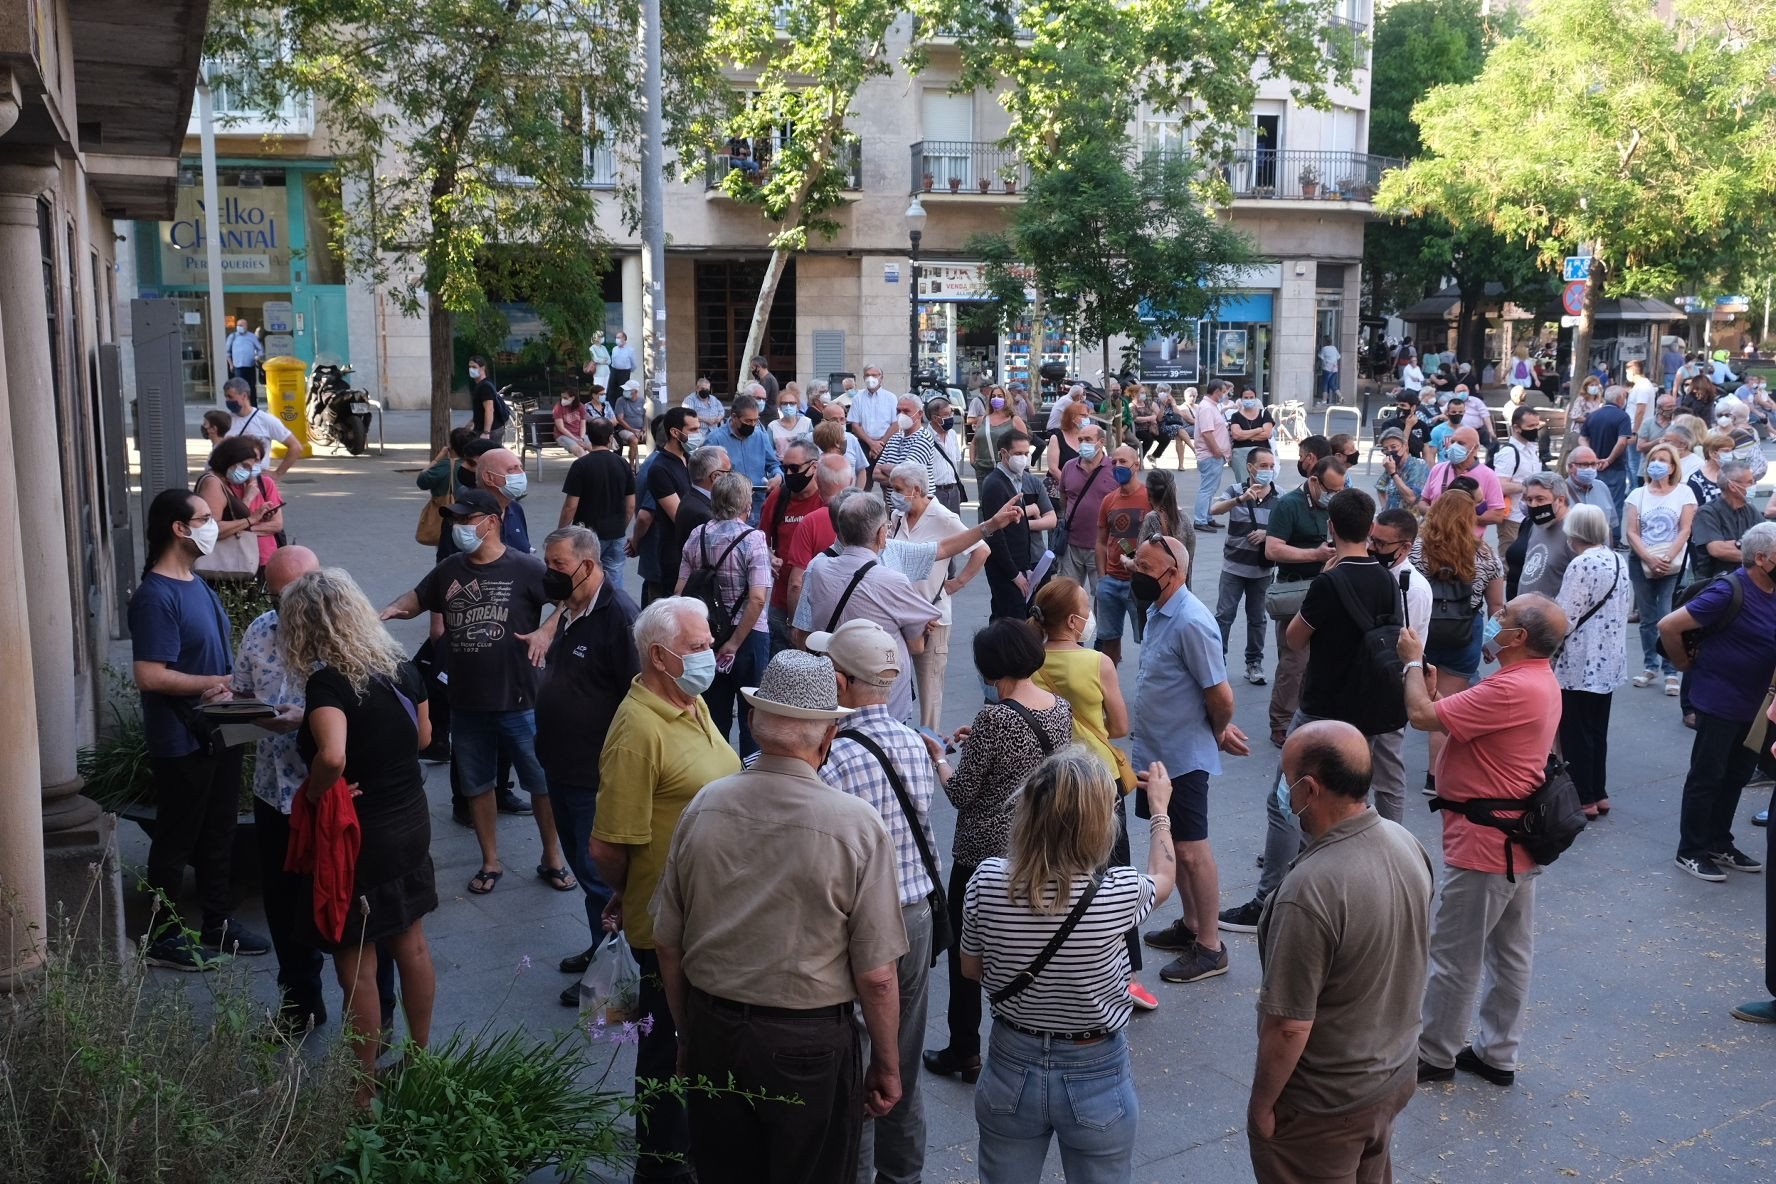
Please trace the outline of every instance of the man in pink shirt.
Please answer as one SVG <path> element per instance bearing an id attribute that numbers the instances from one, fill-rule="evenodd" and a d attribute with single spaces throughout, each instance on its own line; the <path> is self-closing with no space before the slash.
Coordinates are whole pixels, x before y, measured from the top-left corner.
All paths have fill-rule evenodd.
<path id="1" fill-rule="evenodd" d="M 1457 1068 L 1503 1087 L 1513 1083 L 1533 960 L 1534 886 L 1540 868 L 1506 833 L 1445 808 L 1442 813 L 1444 869 L 1430 950 L 1418 1068 L 1418 1081 L 1451 1081 Z M 1434 670 L 1423 665 L 1423 642 L 1410 628 L 1401 632 L 1397 650 L 1405 663 L 1405 694 L 1410 724 L 1421 731 L 1447 733 L 1434 773 L 1440 798 L 1453 802 L 1477 798 L 1528 798 L 1542 783 L 1561 713 L 1561 695 L 1549 659 L 1568 631 L 1565 615 L 1551 599 L 1528 593 L 1506 603 L 1494 641 L 1499 669 L 1472 688 L 1451 696 L 1433 698 Z M 1463 1045 L 1484 973 L 1486 980 L 1474 1042 Z"/>
<path id="2" fill-rule="evenodd" d="M 1508 504 L 1497 474 L 1480 459 L 1480 437 L 1473 428 L 1464 426 L 1451 433 L 1444 452 L 1448 459 L 1433 465 L 1421 496 L 1428 502 L 1435 499 L 1456 477 L 1465 476 L 1478 482 L 1481 497 L 1479 513 L 1476 520 L 1475 536 L 1482 537 L 1486 526 L 1503 521 L 1508 514 Z"/>
<path id="3" fill-rule="evenodd" d="M 1231 452 L 1231 433 L 1219 401 L 1231 384 L 1217 380 L 1211 384 L 1196 405 L 1194 446 L 1199 482 L 1193 513 L 1195 530 L 1217 532 L 1220 528 L 1209 514 L 1218 489 L 1218 479 Z"/>

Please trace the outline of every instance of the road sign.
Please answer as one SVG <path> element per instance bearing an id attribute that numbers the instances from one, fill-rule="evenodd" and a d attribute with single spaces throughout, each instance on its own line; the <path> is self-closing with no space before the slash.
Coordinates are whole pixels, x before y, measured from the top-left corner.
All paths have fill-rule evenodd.
<path id="1" fill-rule="evenodd" d="M 1581 280 L 1567 283 L 1563 290 L 1561 301 L 1563 309 L 1567 314 L 1576 316 L 1581 313 L 1584 303 L 1587 283 Z"/>
<path id="2" fill-rule="evenodd" d="M 1581 319 L 1578 315 L 1565 315 L 1560 318 L 1560 326 L 1563 328 L 1573 328 L 1577 327 Z"/>
<path id="3" fill-rule="evenodd" d="M 1562 279 L 1567 284 L 1589 280 L 1592 256 L 1573 256 L 1564 258 Z"/>

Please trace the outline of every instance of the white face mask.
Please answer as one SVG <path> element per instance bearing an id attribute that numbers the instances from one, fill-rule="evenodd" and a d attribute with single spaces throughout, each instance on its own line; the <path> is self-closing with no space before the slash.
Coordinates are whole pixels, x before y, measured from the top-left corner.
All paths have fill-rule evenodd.
<path id="1" fill-rule="evenodd" d="M 913 421 L 911 417 L 905 413 L 901 413 L 896 416 L 895 425 L 902 433 L 911 430 L 913 426 Z"/>
<path id="2" fill-rule="evenodd" d="M 219 534 L 219 524 L 213 518 L 197 526 L 192 528 L 190 537 L 200 554 L 206 556 L 212 552 L 218 540 Z"/>
<path id="3" fill-rule="evenodd" d="M 1027 471 L 1030 463 L 1030 458 L 1028 454 L 1012 454 L 1007 457 L 1006 467 L 1013 475 L 1022 475 Z"/>
<path id="4" fill-rule="evenodd" d="M 506 497 L 515 500 L 521 499 L 526 495 L 528 488 L 528 475 L 522 471 L 507 473 L 502 491 Z"/>
<path id="5" fill-rule="evenodd" d="M 874 376 L 866 377 L 865 383 L 867 388 L 872 391 L 879 389 L 881 382 L 880 378 Z"/>

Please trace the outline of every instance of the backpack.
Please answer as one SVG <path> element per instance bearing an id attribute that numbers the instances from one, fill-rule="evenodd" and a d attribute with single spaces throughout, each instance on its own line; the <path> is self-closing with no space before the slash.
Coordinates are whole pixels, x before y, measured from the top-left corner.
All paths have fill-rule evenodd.
<path id="1" fill-rule="evenodd" d="M 1425 644 L 1429 648 L 1448 650 L 1462 649 L 1472 644 L 1475 614 L 1472 603 L 1470 585 L 1444 568 L 1439 571 L 1439 577 L 1447 574 L 1453 578 L 1428 579 L 1432 592 L 1432 606 Z"/>
<path id="2" fill-rule="evenodd" d="M 1403 689 L 1403 663 L 1396 649 L 1401 631 L 1406 622 L 1405 593 L 1408 576 L 1403 573 L 1397 586 L 1390 580 L 1390 590 L 1399 592 L 1388 612 L 1375 616 L 1360 602 L 1342 567 L 1335 565 L 1324 573 L 1345 610 L 1362 635 L 1354 662 L 1347 672 L 1346 701 L 1349 714 L 1345 720 L 1368 735 L 1384 734 L 1404 728 L 1408 720 Z"/>
<path id="3" fill-rule="evenodd" d="M 1563 760 L 1552 754 L 1547 760 L 1543 782 L 1526 798 L 1481 798 L 1453 801 L 1434 796 L 1428 804 L 1432 810 L 1452 810 L 1478 825 L 1489 826 L 1504 832 L 1507 879 L 1514 883 L 1514 844 L 1520 843 L 1534 862 L 1542 867 L 1551 864 L 1567 849 L 1586 826 L 1585 810 Z M 1498 818 L 1498 811 L 1521 812 L 1518 817 L 1507 819 Z"/>
<path id="4" fill-rule="evenodd" d="M 707 548 L 708 532 L 706 526 L 699 538 L 700 562 L 686 579 L 682 595 L 699 600 L 706 606 L 714 646 L 720 648 L 736 633 L 740 607 L 745 599 L 746 591 L 730 606 L 722 601 L 716 573 L 736 548 L 755 528 L 748 527 L 737 534 L 712 565 Z"/>
<path id="5" fill-rule="evenodd" d="M 1713 624 L 1686 631 L 1682 638 L 1685 651 L 1693 661 L 1706 639 L 1729 628 L 1741 613 L 1743 607 L 1744 591 L 1742 580 L 1733 578 L 1736 573 L 1729 573 L 1725 575 L 1696 580 L 1679 588 L 1673 597 L 1671 607 L 1673 611 L 1683 606 L 1715 583 L 1724 581 L 1729 586 L 1729 602 L 1721 617 Z M 1669 659 L 1662 636 L 1655 646 L 1659 656 Z"/>

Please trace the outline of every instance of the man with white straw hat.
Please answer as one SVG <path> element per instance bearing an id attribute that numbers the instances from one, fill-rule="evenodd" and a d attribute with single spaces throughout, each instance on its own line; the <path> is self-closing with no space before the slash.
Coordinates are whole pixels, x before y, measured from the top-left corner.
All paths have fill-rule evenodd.
<path id="1" fill-rule="evenodd" d="M 676 830 L 653 907 L 655 944 L 680 1043 L 680 1073 L 734 1085 L 724 1092 L 694 1091 L 689 1099 L 691 1165 L 707 1179 L 773 1179 L 793 1165 L 802 1178 L 837 1181 L 855 1176 L 863 1118 L 887 1115 L 900 1098 L 896 961 L 908 948 L 900 909 L 896 849 L 877 810 L 857 798 L 834 792 L 816 775 L 849 708 L 839 707 L 834 665 L 824 656 L 789 649 L 772 658 L 757 687 L 743 688 L 760 752 L 753 767 L 709 783 L 687 807 Z M 855 1011 L 861 1008 L 870 1040 L 869 1065 L 863 1068 Z"/>

